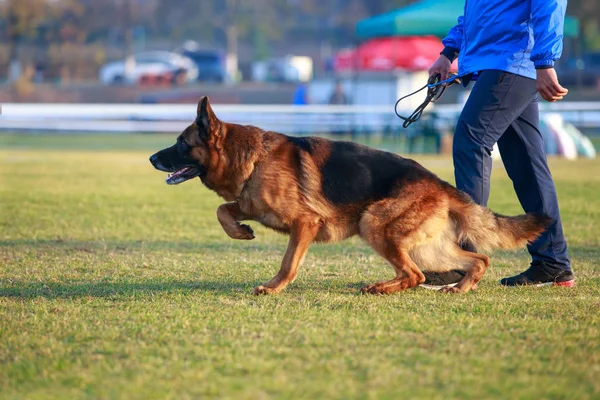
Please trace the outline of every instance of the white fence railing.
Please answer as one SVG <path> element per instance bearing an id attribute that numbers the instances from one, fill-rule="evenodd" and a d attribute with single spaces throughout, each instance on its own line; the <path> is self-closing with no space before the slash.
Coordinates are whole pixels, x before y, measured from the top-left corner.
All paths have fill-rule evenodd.
<path id="1" fill-rule="evenodd" d="M 0 117 L 0 131 L 26 130 L 33 131 L 121 132 L 173 132 L 180 131 L 195 118 L 196 104 L 24 104 L 10 103 L 2 105 L 2 113 Z M 284 133 L 322 133 L 339 131 L 350 132 L 381 132 L 387 130 L 401 130 L 401 122 L 394 113 L 393 106 L 332 106 L 320 105 L 298 106 L 276 105 L 213 105 L 214 110 L 221 119 L 228 122 L 259 126 L 264 129 L 278 131 Z M 600 128 L 600 102 L 566 102 L 562 103 L 542 103 L 540 107 L 541 113 L 560 113 L 565 121 L 569 122 L 580 128 Z M 445 123 L 453 123 L 462 109 L 461 105 L 432 105 L 425 112 L 429 114 L 433 112 Z M 408 115 L 413 110 L 402 110 L 401 114 Z"/>

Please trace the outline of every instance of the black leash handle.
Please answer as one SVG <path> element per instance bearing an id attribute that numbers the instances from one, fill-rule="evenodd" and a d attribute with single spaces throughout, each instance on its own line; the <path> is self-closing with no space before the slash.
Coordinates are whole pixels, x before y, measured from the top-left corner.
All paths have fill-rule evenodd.
<path id="1" fill-rule="evenodd" d="M 429 78 L 428 83 L 421 88 L 413 92 L 398 99 L 394 108 L 395 114 L 404 121 L 402 125 L 405 129 L 420 118 L 425 108 L 431 103 L 436 103 L 442 96 L 447 88 L 459 80 L 455 79 L 450 81 L 439 82 L 441 78 L 440 74 L 435 74 Z M 415 110 L 410 116 L 406 117 L 399 114 L 398 110 L 398 106 L 401 101 L 425 89 L 427 89 L 427 95 L 425 101 L 415 109 Z"/>

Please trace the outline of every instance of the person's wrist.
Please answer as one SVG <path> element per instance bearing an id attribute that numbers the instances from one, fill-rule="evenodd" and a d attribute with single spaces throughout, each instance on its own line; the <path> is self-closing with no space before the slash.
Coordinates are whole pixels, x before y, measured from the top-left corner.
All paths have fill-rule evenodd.
<path id="1" fill-rule="evenodd" d="M 453 62 L 458 56 L 459 50 L 455 48 L 446 45 L 440 54 L 446 57 L 450 62 Z"/>
<path id="2" fill-rule="evenodd" d="M 554 68 L 554 60 L 539 60 L 534 62 L 535 69 L 537 70 L 550 69 Z"/>
<path id="3" fill-rule="evenodd" d="M 554 68 L 552 67 L 548 67 L 550 68 L 536 68 L 536 76 L 542 76 L 553 75 Z"/>

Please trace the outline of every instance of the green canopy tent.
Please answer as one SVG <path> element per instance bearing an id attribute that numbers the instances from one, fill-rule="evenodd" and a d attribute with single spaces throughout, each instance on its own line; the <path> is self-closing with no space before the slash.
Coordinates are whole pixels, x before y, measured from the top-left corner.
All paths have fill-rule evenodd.
<path id="1" fill-rule="evenodd" d="M 403 36 L 419 36 L 432 35 L 445 38 L 449 31 L 457 22 L 457 18 L 462 14 L 464 7 L 464 0 L 423 0 L 410 5 L 378 16 L 359 21 L 356 27 L 356 35 L 359 40 L 366 40 L 376 37 Z M 577 37 L 579 32 L 579 24 L 577 18 L 566 16 L 565 21 L 564 36 L 569 37 Z"/>

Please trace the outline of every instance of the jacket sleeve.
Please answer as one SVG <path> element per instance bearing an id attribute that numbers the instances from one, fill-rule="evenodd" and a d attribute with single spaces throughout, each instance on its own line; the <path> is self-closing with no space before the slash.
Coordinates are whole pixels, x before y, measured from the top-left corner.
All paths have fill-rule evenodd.
<path id="1" fill-rule="evenodd" d="M 533 61 L 536 68 L 546 68 L 553 67 L 555 60 L 559 59 L 562 53 L 563 45 L 563 38 L 564 22 L 567 4 L 567 0 L 531 0 L 531 18 L 534 36 L 534 44 L 530 59 Z"/>
<path id="2" fill-rule="evenodd" d="M 464 32 L 463 26 L 464 20 L 464 16 L 460 15 L 458 19 L 458 23 L 449 31 L 449 33 L 442 41 L 445 47 L 441 54 L 443 54 L 451 60 L 449 61 L 453 61 L 457 56 L 462 44 Z"/>

